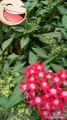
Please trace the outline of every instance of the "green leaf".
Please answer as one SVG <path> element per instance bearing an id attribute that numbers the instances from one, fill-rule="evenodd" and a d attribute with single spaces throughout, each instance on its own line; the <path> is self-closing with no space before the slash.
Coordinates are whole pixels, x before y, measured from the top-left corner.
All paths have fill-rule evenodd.
<path id="1" fill-rule="evenodd" d="M 67 33 L 65 28 L 60 28 L 57 30 L 61 31 L 62 34 L 65 39 L 67 39 Z"/>
<path id="2" fill-rule="evenodd" d="M 4 66 L 3 72 L 4 70 L 4 72 L 9 71 L 9 64 L 7 62 Z"/>
<path id="3" fill-rule="evenodd" d="M 62 24 L 67 30 L 67 16 L 65 14 L 62 19 Z"/>
<path id="4" fill-rule="evenodd" d="M 14 53 L 13 53 L 7 57 L 9 58 L 7 59 L 13 60 L 19 57 L 19 55 L 17 55 Z"/>
<path id="5" fill-rule="evenodd" d="M 45 36 L 48 37 L 46 36 L 51 37 L 57 38 L 60 37 L 61 39 L 61 33 L 59 32 L 50 32 L 42 35 L 45 37 Z"/>
<path id="6" fill-rule="evenodd" d="M 30 33 L 38 29 L 38 25 L 37 25 L 36 21 L 34 22 L 32 22 L 28 23 L 27 21 L 26 29 L 25 27 L 26 33 Z"/>
<path id="7" fill-rule="evenodd" d="M 60 65 L 54 64 L 52 64 L 50 65 L 55 72 L 58 72 L 61 67 L 62 69 L 62 66 Z M 63 67 L 63 69 L 64 69 L 64 68 Z"/>
<path id="8" fill-rule="evenodd" d="M 13 37 L 10 38 L 4 42 L 3 41 L 2 47 L 3 52 L 11 43 L 13 41 Z"/>
<path id="9" fill-rule="evenodd" d="M 48 33 L 39 35 L 35 35 L 33 36 L 38 37 L 41 42 L 46 43 L 47 43 L 47 37 L 51 37 L 61 39 L 61 33 L 59 32 L 52 32 Z"/>
<path id="10" fill-rule="evenodd" d="M 31 1 L 31 4 L 30 1 L 29 1 L 27 2 L 26 3 L 26 7 L 27 7 L 29 12 L 37 5 L 37 1 Z"/>
<path id="11" fill-rule="evenodd" d="M 67 67 L 67 59 L 63 58 L 62 57 L 62 62 L 64 67 Z"/>
<path id="12" fill-rule="evenodd" d="M 22 50 L 29 42 L 29 37 L 27 36 L 26 38 L 22 38 L 20 42 L 21 48 Z"/>
<path id="13" fill-rule="evenodd" d="M 31 50 L 29 53 L 29 63 L 32 64 L 36 63 L 37 61 L 37 57 Z"/>
<path id="14" fill-rule="evenodd" d="M 2 42 L 3 38 L 3 34 L 1 30 L 0 31 L 0 44 Z"/>
<path id="15" fill-rule="evenodd" d="M 46 71 L 49 71 L 50 67 L 50 65 L 46 65 L 45 67 Z"/>
<path id="16" fill-rule="evenodd" d="M 19 64 L 14 67 L 13 72 L 15 72 L 22 68 L 25 64 L 24 62 L 23 64 Z"/>
<path id="17" fill-rule="evenodd" d="M 33 49 L 36 54 L 37 52 L 37 55 L 44 58 L 48 58 L 48 57 L 45 50 L 44 49 L 39 47 L 40 48 L 31 48 Z"/>
<path id="18" fill-rule="evenodd" d="M 50 64 L 48 63 L 52 62 L 52 60 L 56 57 L 54 56 L 52 57 L 51 57 L 44 61 L 45 65 Z"/>
<path id="19" fill-rule="evenodd" d="M 24 27 L 18 26 L 12 26 L 12 29 L 19 32 L 19 33 L 24 32 Z"/>
<path id="20" fill-rule="evenodd" d="M 63 6 L 59 6 L 57 7 L 59 11 L 62 15 L 67 15 L 67 8 L 66 8 Z"/>
<path id="21" fill-rule="evenodd" d="M 0 97 L 0 106 L 6 107 L 6 104 L 8 104 L 8 99 L 5 97 Z"/>
<path id="22" fill-rule="evenodd" d="M 48 5 L 48 1 L 41 1 L 44 5 Z"/>
<path id="23" fill-rule="evenodd" d="M 13 93 L 9 99 L 8 103 L 6 105 L 6 109 L 8 109 L 19 103 L 21 100 L 22 102 L 22 95 L 18 85 L 17 85 L 14 90 Z"/>

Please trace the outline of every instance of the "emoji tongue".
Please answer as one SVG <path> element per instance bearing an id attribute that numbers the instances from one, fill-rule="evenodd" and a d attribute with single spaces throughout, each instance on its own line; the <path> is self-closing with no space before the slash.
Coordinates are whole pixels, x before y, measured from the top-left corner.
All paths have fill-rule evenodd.
<path id="1" fill-rule="evenodd" d="M 25 14 L 13 14 L 6 11 L 4 11 L 4 15 L 5 19 L 6 19 L 11 22 L 19 22 L 23 20 L 25 16 Z"/>

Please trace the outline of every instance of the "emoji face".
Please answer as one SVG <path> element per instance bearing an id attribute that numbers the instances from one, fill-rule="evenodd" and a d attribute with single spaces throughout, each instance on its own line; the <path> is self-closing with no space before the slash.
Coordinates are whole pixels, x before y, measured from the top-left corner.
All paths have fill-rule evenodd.
<path id="1" fill-rule="evenodd" d="M 0 21 L 2 21 L 4 23 L 8 25 L 16 25 L 21 23 L 25 20 L 26 16 L 27 15 L 25 6 L 23 2 L 21 1 L 23 0 L 4 0 L 0 2 Z"/>

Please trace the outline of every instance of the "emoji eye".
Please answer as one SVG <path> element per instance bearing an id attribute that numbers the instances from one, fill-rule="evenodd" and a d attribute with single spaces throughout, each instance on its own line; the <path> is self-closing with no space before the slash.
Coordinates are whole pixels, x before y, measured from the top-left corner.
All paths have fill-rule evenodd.
<path id="1" fill-rule="evenodd" d="M 1 6 L 6 6 L 6 4 L 2 4 Z"/>
<path id="2" fill-rule="evenodd" d="M 9 3 L 7 4 L 5 5 L 7 6 L 14 6 L 10 3 Z"/>
<path id="3" fill-rule="evenodd" d="M 21 7 L 25 8 L 26 7 L 22 5 Z"/>

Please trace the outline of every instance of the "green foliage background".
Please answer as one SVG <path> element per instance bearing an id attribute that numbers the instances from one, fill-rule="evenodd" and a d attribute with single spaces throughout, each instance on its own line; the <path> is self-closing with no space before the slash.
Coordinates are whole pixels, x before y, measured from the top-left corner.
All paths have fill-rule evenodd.
<path id="1" fill-rule="evenodd" d="M 18 87 L 20 87 L 18 85 L 21 80 L 23 80 L 23 75 L 22 73 L 25 68 L 29 65 L 37 62 L 38 61 L 44 62 L 46 69 L 47 70 L 51 69 L 56 72 L 58 71 L 60 67 L 63 69 L 67 69 L 67 2 L 66 2 L 63 0 L 27 0 L 25 2 L 27 9 L 27 19 L 21 25 L 15 26 L 9 26 L 5 25 L 2 23 L 0 23 L 0 116 L 1 116 L 0 120 L 40 120 L 40 116 L 31 110 L 28 106 L 24 101 L 23 97 Z"/>

